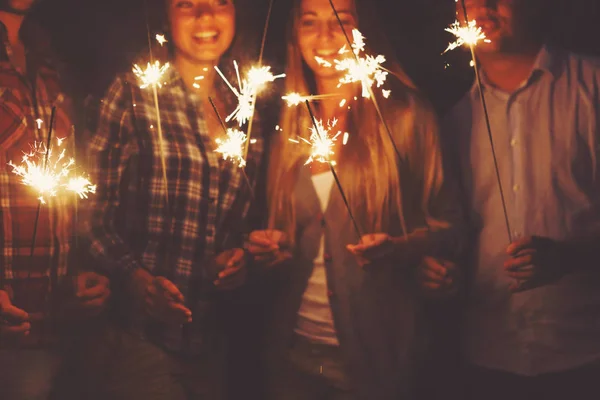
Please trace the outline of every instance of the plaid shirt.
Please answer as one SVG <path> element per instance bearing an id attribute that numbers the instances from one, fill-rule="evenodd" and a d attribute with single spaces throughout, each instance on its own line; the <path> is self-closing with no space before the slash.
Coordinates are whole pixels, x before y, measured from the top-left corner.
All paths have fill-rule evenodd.
<path id="1" fill-rule="evenodd" d="M 0 216 L 2 227 L 0 240 L 1 251 L 0 260 L 0 286 L 9 291 L 16 305 L 33 314 L 40 312 L 47 306 L 47 297 L 49 293 L 50 277 L 66 276 L 68 255 L 70 248 L 72 210 L 66 198 L 48 198 L 42 207 L 36 237 L 34 256 L 30 258 L 30 249 L 38 204 L 37 196 L 30 188 L 23 185 L 20 177 L 14 174 L 8 162 L 21 163 L 24 152 L 29 152 L 33 142 L 45 142 L 48 134 L 51 110 L 53 106 L 57 107 L 54 129 L 54 137 L 66 138 L 72 131 L 68 101 L 61 89 L 54 61 L 48 52 L 49 46 L 46 37 L 36 26 L 25 20 L 20 35 L 27 49 L 27 72 L 20 70 L 13 61 L 12 50 L 8 40 L 5 26 L 0 23 Z M 29 342 L 35 342 L 35 324 Z M 38 128 L 37 118 L 43 121 Z"/>
<path id="2" fill-rule="evenodd" d="M 138 268 L 146 268 L 155 275 L 164 276 L 173 281 L 188 300 L 197 288 L 196 282 L 212 281 L 215 277 L 207 268 L 212 258 L 223 250 L 242 246 L 245 220 L 250 203 L 249 190 L 238 165 L 224 160 L 215 151 L 215 141 L 209 134 L 201 112 L 199 97 L 187 90 L 176 69 L 171 67 L 164 78 L 168 84 L 157 90 L 164 142 L 164 155 L 167 167 L 168 186 L 164 183 L 157 129 L 157 119 L 152 88 L 141 89 L 139 80 L 131 73 L 119 77 L 113 82 L 100 106 L 100 111 L 95 134 L 90 143 L 93 181 L 98 183 L 97 193 L 93 200 L 89 231 L 92 255 L 111 272 L 130 272 Z M 255 134 L 256 143 L 250 146 L 246 171 L 252 183 L 255 179 L 262 153 L 262 139 Z M 195 316 L 194 304 L 188 304 Z M 179 344 L 175 343 L 167 346 L 177 348 Z"/>

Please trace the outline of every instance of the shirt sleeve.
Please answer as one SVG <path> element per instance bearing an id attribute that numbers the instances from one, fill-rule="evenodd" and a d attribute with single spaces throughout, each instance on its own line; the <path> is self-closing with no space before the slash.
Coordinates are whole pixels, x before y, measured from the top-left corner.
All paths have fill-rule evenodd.
<path id="1" fill-rule="evenodd" d="M 120 189 L 126 168 L 136 147 L 132 117 L 131 86 L 122 78 L 117 78 L 110 87 L 105 97 L 101 103 L 95 133 L 91 138 L 89 150 L 90 172 L 92 179 L 97 185 L 96 194 L 90 203 L 90 214 L 85 230 L 90 243 L 90 252 L 102 269 L 106 269 L 110 272 L 130 272 L 143 266 L 131 249 L 119 234 L 115 225 L 116 219 L 116 213 L 119 207 L 122 195 Z"/>

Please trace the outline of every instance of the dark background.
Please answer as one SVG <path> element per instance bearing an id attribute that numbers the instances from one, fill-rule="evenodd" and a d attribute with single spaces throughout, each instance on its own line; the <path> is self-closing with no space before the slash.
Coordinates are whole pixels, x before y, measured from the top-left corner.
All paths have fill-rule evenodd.
<path id="1" fill-rule="evenodd" d="M 160 8 L 161 0 L 44 0 L 37 9 L 38 16 L 53 38 L 56 50 L 65 63 L 70 66 L 69 72 L 81 94 L 91 93 L 101 95 L 116 73 L 130 68 L 133 61 L 147 46 L 147 20 L 153 32 L 162 31 L 156 22 Z M 460 96 L 472 78 L 466 52 L 457 51 L 440 56 L 451 38 L 444 30 L 454 19 L 454 0 L 366 0 L 378 11 L 382 27 L 392 43 L 397 56 L 409 74 L 428 95 L 439 110 L 443 111 Z M 568 48 L 588 53 L 600 54 L 600 0 L 546 0 L 544 10 L 549 16 L 546 22 L 551 40 Z M 284 33 L 290 0 L 275 0 L 272 22 L 267 41 L 267 56 L 276 71 L 283 51 Z M 247 14 L 260 32 L 263 27 L 268 0 L 253 0 Z"/>

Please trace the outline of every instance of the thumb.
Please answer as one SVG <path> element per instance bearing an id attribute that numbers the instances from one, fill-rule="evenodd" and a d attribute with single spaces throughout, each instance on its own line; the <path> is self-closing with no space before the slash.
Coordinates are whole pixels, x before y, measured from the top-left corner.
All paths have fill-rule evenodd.
<path id="1" fill-rule="evenodd" d="M 185 300 L 183 295 L 175 285 L 169 280 L 163 277 L 159 277 L 155 279 L 155 284 L 167 294 L 172 300 L 177 302 L 184 303 Z"/>

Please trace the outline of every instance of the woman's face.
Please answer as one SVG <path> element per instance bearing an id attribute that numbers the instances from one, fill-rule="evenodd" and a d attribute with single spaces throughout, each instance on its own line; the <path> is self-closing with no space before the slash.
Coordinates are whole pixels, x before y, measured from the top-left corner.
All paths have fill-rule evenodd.
<path id="1" fill-rule="evenodd" d="M 176 49 L 176 54 L 194 62 L 203 63 L 217 63 L 221 56 L 225 53 L 232 43 L 235 33 L 235 8 L 232 0 L 168 0 L 169 21 L 173 43 Z"/>
<path id="2" fill-rule="evenodd" d="M 304 61 L 314 73 L 316 78 L 332 78 L 340 76 L 340 72 L 333 68 L 322 66 L 316 61 L 315 57 L 319 57 L 333 64 L 333 60 L 340 57 L 338 52 L 346 44 L 346 40 L 328 0 L 302 0 L 296 30 L 297 43 Z M 344 26 L 347 35 L 352 38 L 351 30 L 357 26 L 354 0 L 333 0 L 334 5 Z"/>

